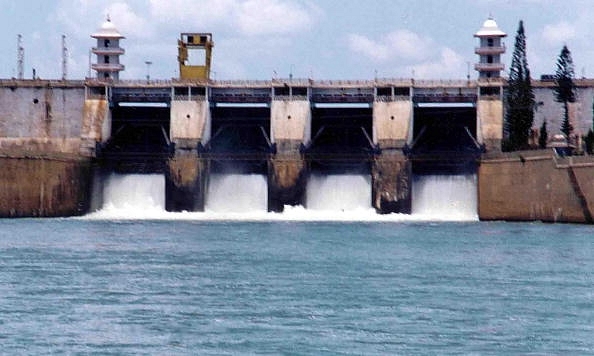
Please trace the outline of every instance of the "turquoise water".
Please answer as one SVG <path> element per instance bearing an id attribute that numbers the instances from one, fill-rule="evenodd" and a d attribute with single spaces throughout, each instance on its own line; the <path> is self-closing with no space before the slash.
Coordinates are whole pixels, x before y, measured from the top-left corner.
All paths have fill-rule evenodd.
<path id="1" fill-rule="evenodd" d="M 2 354 L 193 354 L 214 355 L 263 354 L 325 355 L 544 354 L 594 354 L 594 226 L 502 223 L 346 222 L 100 221 L 75 219 L 23 220 L 0 220 L 0 350 Z"/>

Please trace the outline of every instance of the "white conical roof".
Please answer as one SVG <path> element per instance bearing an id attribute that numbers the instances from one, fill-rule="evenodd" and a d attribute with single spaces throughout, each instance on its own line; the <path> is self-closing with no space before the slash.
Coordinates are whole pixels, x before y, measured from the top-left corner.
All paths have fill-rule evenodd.
<path id="1" fill-rule="evenodd" d="M 96 38 L 113 38 L 111 39 L 118 38 L 125 38 L 117 29 L 108 16 L 106 20 L 101 26 L 95 33 L 91 35 L 91 37 Z"/>
<path id="2" fill-rule="evenodd" d="M 495 20 L 491 17 L 489 17 L 483 24 L 483 25 L 479 31 L 474 35 L 475 37 L 492 36 L 505 37 L 507 34 L 501 30 L 499 28 Z"/>

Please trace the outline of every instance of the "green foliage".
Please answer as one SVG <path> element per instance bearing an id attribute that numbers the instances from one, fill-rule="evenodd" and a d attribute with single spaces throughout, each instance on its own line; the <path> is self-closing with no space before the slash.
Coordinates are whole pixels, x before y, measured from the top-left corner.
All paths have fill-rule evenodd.
<path id="1" fill-rule="evenodd" d="M 546 120 L 544 120 L 543 123 L 540 128 L 538 142 L 539 148 L 543 148 L 542 149 L 546 148 L 548 139 L 548 134 Z"/>
<path id="2" fill-rule="evenodd" d="M 505 137 L 503 149 L 511 151 L 516 150 L 528 148 L 528 140 L 533 123 L 534 117 L 534 109 L 535 103 L 526 53 L 526 39 L 524 30 L 523 21 L 520 21 L 516 36 L 506 95 L 506 101 L 507 107 L 504 125 L 504 135 Z"/>
<path id="3" fill-rule="evenodd" d="M 560 103 L 563 103 L 564 115 L 561 127 L 561 130 L 565 135 L 568 140 L 573 129 L 573 128 L 569 120 L 568 103 L 572 103 L 576 101 L 575 90 L 575 85 L 573 80 L 574 76 L 574 67 L 571 53 L 566 46 L 564 46 L 557 60 L 557 69 L 555 75 L 556 88 L 554 88 L 555 100 Z"/>

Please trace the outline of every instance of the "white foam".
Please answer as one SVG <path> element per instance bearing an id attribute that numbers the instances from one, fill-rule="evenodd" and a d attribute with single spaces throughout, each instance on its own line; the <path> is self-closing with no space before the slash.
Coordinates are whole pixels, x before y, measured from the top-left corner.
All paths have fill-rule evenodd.
<path id="1" fill-rule="evenodd" d="M 477 180 L 476 175 L 422 175 L 414 177 L 413 183 L 412 202 L 412 211 L 413 215 L 439 220 L 477 220 Z"/>
<path id="2" fill-rule="evenodd" d="M 118 220 L 135 220 L 140 219 L 163 220 L 227 220 L 250 221 L 411 221 L 477 221 L 476 176 L 425 176 L 415 177 L 413 184 L 413 214 L 378 214 L 371 206 L 371 182 L 368 176 L 350 175 L 312 176 L 307 188 L 308 209 L 301 206 L 285 206 L 284 213 L 275 213 L 267 212 L 267 189 L 265 175 L 211 175 L 207 196 L 205 212 L 167 212 L 164 208 L 164 175 L 114 175 L 107 178 L 104 190 L 104 207 L 100 211 L 86 215 L 83 219 Z"/>
<path id="3" fill-rule="evenodd" d="M 341 211 L 345 212 L 352 211 L 368 210 L 371 209 L 371 177 L 366 175 L 312 175 L 308 181 L 307 188 L 307 208 L 312 210 L 325 211 Z"/>
<path id="4" fill-rule="evenodd" d="M 99 211 L 91 214 L 91 216 L 108 219 L 127 216 L 133 219 L 153 218 L 161 215 L 165 210 L 165 180 L 163 175 L 155 174 L 144 175 L 138 174 L 130 174 L 126 175 L 118 174 L 111 174 L 106 179 L 104 183 L 103 194 L 103 208 Z"/>
<path id="5" fill-rule="evenodd" d="M 267 212 L 268 197 L 266 176 L 254 174 L 229 174 L 227 175 L 217 174 L 210 176 L 209 187 L 206 198 L 205 209 L 208 212 L 231 213 L 242 213 Z"/>

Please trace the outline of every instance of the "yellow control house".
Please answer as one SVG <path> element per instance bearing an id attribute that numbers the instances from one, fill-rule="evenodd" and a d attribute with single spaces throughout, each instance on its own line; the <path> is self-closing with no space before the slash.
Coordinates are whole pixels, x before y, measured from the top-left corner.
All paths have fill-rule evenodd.
<path id="1" fill-rule="evenodd" d="M 201 79 L 206 80 L 210 79 L 211 53 L 214 45 L 211 33 L 181 33 L 181 37 L 178 41 L 178 59 L 180 71 L 180 79 Z"/>

